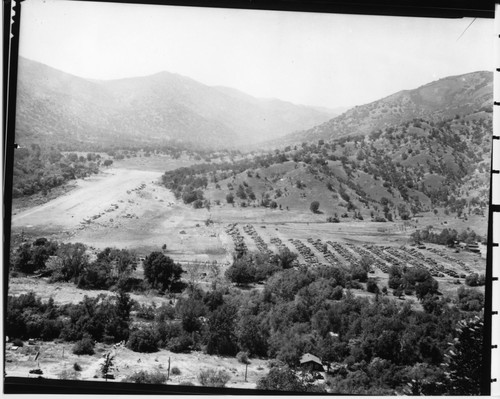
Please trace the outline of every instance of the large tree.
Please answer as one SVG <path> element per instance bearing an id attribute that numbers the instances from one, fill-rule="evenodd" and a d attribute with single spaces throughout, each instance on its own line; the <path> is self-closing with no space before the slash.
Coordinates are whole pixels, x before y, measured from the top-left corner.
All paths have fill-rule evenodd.
<path id="1" fill-rule="evenodd" d="M 298 255 L 295 253 L 291 251 L 286 247 L 285 248 L 280 250 L 277 256 L 278 260 L 278 263 L 283 269 L 287 269 L 291 268 L 295 260 L 297 259 Z"/>
<path id="2" fill-rule="evenodd" d="M 256 269 L 252 262 L 251 258 L 244 256 L 235 260 L 232 266 L 227 269 L 225 275 L 230 281 L 235 283 L 238 285 L 243 285 L 248 284 L 255 281 Z"/>
<path id="3" fill-rule="evenodd" d="M 206 331 L 206 350 L 208 354 L 215 354 L 233 356 L 238 352 L 237 339 L 235 329 L 235 322 L 237 315 L 237 311 L 236 307 L 224 303 L 209 315 L 208 327 Z"/>
<path id="4" fill-rule="evenodd" d="M 173 284 L 180 279 L 180 277 L 183 272 L 181 265 L 176 263 L 169 257 L 160 252 L 157 251 L 152 253 L 146 257 L 143 264 L 144 270 L 144 275 L 146 279 L 151 285 L 154 288 L 158 288 L 162 290 L 170 289 Z"/>
<path id="5" fill-rule="evenodd" d="M 319 208 L 320 204 L 318 201 L 315 201 L 311 202 L 310 206 L 310 210 L 314 213 L 318 213 L 319 212 Z"/>
<path id="6" fill-rule="evenodd" d="M 482 346 L 484 322 L 480 317 L 477 316 L 471 319 L 459 321 L 457 331 L 458 335 L 453 342 L 445 357 L 445 373 L 447 377 L 448 393 L 454 395 L 477 395 L 481 394 L 481 376 L 486 370 L 482 357 Z"/>

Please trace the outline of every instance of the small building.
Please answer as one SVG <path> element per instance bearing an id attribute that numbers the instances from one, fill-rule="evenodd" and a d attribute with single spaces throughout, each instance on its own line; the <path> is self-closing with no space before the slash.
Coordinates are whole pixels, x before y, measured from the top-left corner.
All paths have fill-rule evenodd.
<path id="1" fill-rule="evenodd" d="M 300 362 L 300 366 L 305 369 L 311 372 L 317 371 L 321 372 L 325 372 L 321 359 L 309 353 L 306 353 L 301 357 Z"/>

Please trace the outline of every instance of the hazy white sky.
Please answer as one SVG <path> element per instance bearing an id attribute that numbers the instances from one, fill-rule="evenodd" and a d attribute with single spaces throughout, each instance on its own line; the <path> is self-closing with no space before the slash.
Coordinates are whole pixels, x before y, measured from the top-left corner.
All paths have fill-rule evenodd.
<path id="1" fill-rule="evenodd" d="M 206 84 L 232 87 L 258 97 L 274 97 L 300 104 L 331 107 L 363 104 L 405 89 L 411 89 L 446 76 L 494 68 L 493 33 L 493 20 L 478 20 L 459 38 L 473 19 L 438 19 L 355 16 L 307 13 L 216 9 L 185 7 L 82 2 L 63 0 L 26 0 L 22 5 L 20 55 L 78 76 L 97 79 L 110 79 L 148 75 L 162 71 L 175 72 Z"/>

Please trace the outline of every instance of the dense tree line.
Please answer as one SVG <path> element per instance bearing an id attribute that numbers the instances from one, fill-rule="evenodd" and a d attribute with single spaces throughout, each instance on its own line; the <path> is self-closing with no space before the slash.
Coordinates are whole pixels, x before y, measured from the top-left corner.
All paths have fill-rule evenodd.
<path id="1" fill-rule="evenodd" d="M 428 270 L 420 268 L 403 268 L 393 265 L 389 271 L 389 283 L 388 281 L 389 288 L 394 289 L 394 295 L 400 297 L 404 294 L 409 295 L 415 294 L 420 301 L 427 297 L 434 298 L 432 297 L 438 293 L 438 282 L 433 278 Z"/>
<path id="2" fill-rule="evenodd" d="M 13 178 L 13 198 L 30 195 L 37 193 L 41 193 L 45 195 L 52 189 L 61 185 L 70 180 L 82 178 L 98 173 L 101 162 L 101 156 L 98 154 L 89 153 L 85 156 L 79 156 L 75 153 L 64 154 L 53 148 L 48 149 L 40 147 L 38 144 L 33 144 L 29 147 L 23 147 L 16 150 L 14 159 Z"/>
<path id="3" fill-rule="evenodd" d="M 42 276 L 49 277 L 51 282 L 61 281 L 72 282 L 79 288 L 88 289 L 112 289 L 129 291 L 135 289 L 142 289 L 147 286 L 162 291 L 181 288 L 180 279 L 183 272 L 182 268 L 170 258 L 159 252 L 153 252 L 143 260 L 145 282 L 132 276 L 137 266 L 137 256 L 132 252 L 124 249 L 106 248 L 93 256 L 85 245 L 81 243 L 61 243 L 43 238 L 39 238 L 31 243 L 25 242 L 11 253 L 11 268 L 14 273 L 36 274 Z"/>
<path id="4" fill-rule="evenodd" d="M 148 157 L 152 155 L 166 155 L 178 160 L 183 155 L 190 157 L 197 161 L 211 162 L 222 157 L 235 157 L 241 154 L 237 151 L 222 150 L 217 152 L 201 149 L 197 150 L 186 144 L 178 143 L 151 145 L 142 145 L 122 143 L 118 145 L 108 144 L 75 144 L 59 142 L 55 145 L 46 145 L 33 144 L 16 149 L 14 158 L 13 179 L 13 198 L 31 195 L 38 193 L 47 194 L 54 188 L 58 187 L 71 180 L 88 177 L 99 172 L 99 168 L 112 166 L 114 160 L 141 156 Z M 76 147 L 80 151 L 89 151 L 81 156 L 74 152 Z"/>
<path id="5" fill-rule="evenodd" d="M 227 269 L 225 274 L 228 280 L 239 285 L 262 282 L 275 273 L 281 270 L 288 269 L 292 266 L 298 255 L 293 253 L 287 247 L 275 255 L 270 255 L 259 252 L 249 253 L 244 251 L 238 253 L 231 266 Z"/>
<path id="6" fill-rule="evenodd" d="M 117 342 L 128 338 L 129 332 L 130 313 L 132 302 L 128 294 L 120 292 L 113 298 L 102 294 L 95 298 L 85 297 L 80 303 L 60 306 L 56 305 L 52 299 L 44 303 L 31 292 L 17 297 L 9 296 L 7 302 L 7 309 L 5 329 L 7 336 L 24 339 L 33 338 L 48 340 L 59 338 L 72 342 L 80 341 L 87 338 L 101 342 Z"/>
<path id="7" fill-rule="evenodd" d="M 453 247 L 457 241 L 469 244 L 486 241 L 485 239 L 476 234 L 472 229 L 466 229 L 459 233 L 456 230 L 444 228 L 439 233 L 432 231 L 432 228 L 428 227 L 411 233 L 411 238 L 415 243 L 424 242 L 431 243 Z"/>

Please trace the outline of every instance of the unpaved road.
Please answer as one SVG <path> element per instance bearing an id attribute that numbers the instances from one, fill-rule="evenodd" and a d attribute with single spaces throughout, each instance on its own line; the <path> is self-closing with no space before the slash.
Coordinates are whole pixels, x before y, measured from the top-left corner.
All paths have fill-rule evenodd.
<path id="1" fill-rule="evenodd" d="M 128 201 L 131 195 L 126 192 L 133 192 L 143 185 L 151 185 L 161 177 L 161 172 L 120 169 L 109 169 L 98 176 L 78 181 L 77 188 L 66 194 L 47 203 L 24 211 L 12 217 L 12 228 L 31 228 L 42 227 L 47 229 L 72 230 L 78 227 L 87 220 L 104 213 L 115 204 L 119 206 L 118 201 Z M 161 190 L 162 201 L 173 201 L 173 196 L 167 189 Z"/>
<path id="2" fill-rule="evenodd" d="M 66 242 L 79 242 L 95 248 L 115 247 L 138 250 L 142 254 L 146 254 L 167 244 L 170 253 L 177 261 L 222 261 L 230 256 L 224 244 L 224 236 L 223 229 L 205 225 L 205 221 L 211 214 L 205 209 L 196 209 L 177 200 L 171 191 L 159 183 L 162 173 L 155 170 L 141 170 L 125 168 L 112 168 L 92 178 L 77 181 L 75 189 L 47 203 L 23 211 L 13 216 L 12 221 L 13 232 L 17 234 L 24 233 L 29 237 L 45 237 Z"/>

